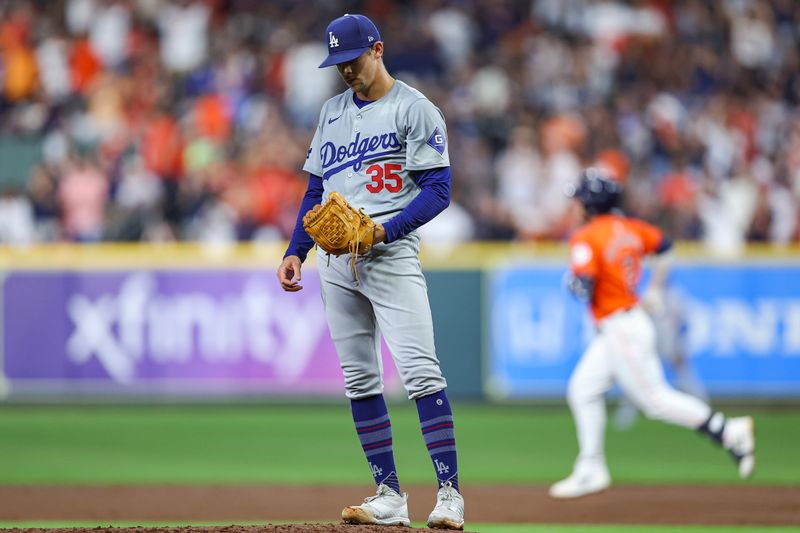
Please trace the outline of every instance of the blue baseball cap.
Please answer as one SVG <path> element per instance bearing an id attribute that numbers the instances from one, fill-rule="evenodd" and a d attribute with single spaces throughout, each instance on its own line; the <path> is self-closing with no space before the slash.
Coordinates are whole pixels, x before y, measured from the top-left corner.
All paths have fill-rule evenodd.
<path id="1" fill-rule="evenodd" d="M 326 38 L 328 45 L 328 56 L 318 67 L 322 68 L 354 60 L 375 43 L 381 40 L 378 30 L 374 23 L 364 15 L 356 14 L 347 14 L 334 20 L 328 26 L 326 32 Z"/>

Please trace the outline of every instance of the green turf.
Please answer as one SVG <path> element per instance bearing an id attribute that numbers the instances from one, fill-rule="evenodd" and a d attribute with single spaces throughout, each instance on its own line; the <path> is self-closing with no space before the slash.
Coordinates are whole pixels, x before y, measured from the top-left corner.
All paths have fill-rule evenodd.
<path id="1" fill-rule="evenodd" d="M 6 405 L 0 408 L 0 484 L 271 483 L 368 483 L 370 476 L 355 434 L 347 404 L 309 406 L 267 404 L 243 406 L 145 406 L 27 407 Z M 455 404 L 461 481 L 468 483 L 549 483 L 568 473 L 576 451 L 572 422 L 566 409 L 535 407 Z M 626 433 L 608 431 L 608 461 L 616 483 L 738 483 L 733 463 L 725 454 L 694 432 L 642 419 Z M 795 484 L 800 467 L 800 457 L 788 443 L 800 441 L 800 411 L 763 411 L 756 412 L 758 435 L 758 469 L 752 484 Z M 398 469 L 402 482 L 430 482 L 434 474 L 419 431 L 416 412 L 411 403 L 391 404 Z"/>

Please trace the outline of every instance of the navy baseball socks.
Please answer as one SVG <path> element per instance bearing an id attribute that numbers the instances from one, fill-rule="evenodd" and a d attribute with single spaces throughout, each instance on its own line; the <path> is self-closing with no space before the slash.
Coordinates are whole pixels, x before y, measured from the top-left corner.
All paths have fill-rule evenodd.
<path id="1" fill-rule="evenodd" d="M 433 394 L 417 399 L 416 402 L 421 428 L 425 443 L 432 460 L 440 488 L 448 481 L 458 492 L 458 479 L 456 446 L 452 411 L 445 390 L 441 390 Z"/>
<path id="2" fill-rule="evenodd" d="M 357 433 L 376 484 L 377 485 L 385 484 L 400 495 L 400 489 L 399 480 L 397 476 L 393 454 L 391 423 L 383 395 L 379 395 L 351 401 L 351 410 Z"/>
<path id="3" fill-rule="evenodd" d="M 722 445 L 723 435 L 726 420 L 724 415 L 720 412 L 713 412 L 706 421 L 697 428 L 698 432 L 702 433 L 709 437 L 714 442 L 719 445 Z"/>
<path id="4" fill-rule="evenodd" d="M 351 409 L 357 432 L 376 484 L 378 486 L 376 495 L 366 499 L 362 505 L 346 507 L 341 514 L 344 522 L 357 524 L 410 525 L 407 507 L 407 495 L 401 493 L 393 456 L 391 424 L 383 395 L 377 395 L 367 398 L 351 401 Z M 464 500 L 458 489 L 457 461 L 452 412 L 445 391 L 443 390 L 416 401 L 423 436 L 434 466 L 439 486 L 436 504 L 427 521 L 429 528 L 462 530 L 464 523 Z"/>
<path id="5" fill-rule="evenodd" d="M 714 442 L 727 450 L 737 464 L 740 477 L 744 479 L 751 477 L 755 467 L 755 431 L 753 419 L 749 416 L 732 418 L 726 418 L 721 412 L 713 412 L 706 421 L 697 428 L 699 432 L 705 434 Z"/>
<path id="6" fill-rule="evenodd" d="M 376 494 L 365 499 L 363 504 L 344 508 L 342 512 L 342 519 L 345 523 L 356 524 L 370 524 L 404 526 L 410 526 L 407 503 L 407 495 L 401 493 L 393 456 L 391 425 L 386 405 L 382 394 L 358 400 L 351 400 L 351 410 L 359 438 L 377 487 Z"/>
<path id="7" fill-rule="evenodd" d="M 427 521 L 428 528 L 440 529 L 463 530 L 464 522 L 464 500 L 459 491 L 456 446 L 452 411 L 444 389 L 428 396 L 417 399 L 417 407 L 423 436 L 434 466 L 439 486 L 436 503 Z"/>

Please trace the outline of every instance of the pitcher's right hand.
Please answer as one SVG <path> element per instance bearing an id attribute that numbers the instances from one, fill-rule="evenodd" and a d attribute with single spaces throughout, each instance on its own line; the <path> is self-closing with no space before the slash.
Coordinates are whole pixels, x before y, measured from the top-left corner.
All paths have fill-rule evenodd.
<path id="1" fill-rule="evenodd" d="M 296 292 L 304 288 L 297 282 L 301 281 L 301 262 L 299 256 L 291 255 L 284 258 L 278 269 L 277 274 L 280 284 L 284 291 L 291 292 Z"/>

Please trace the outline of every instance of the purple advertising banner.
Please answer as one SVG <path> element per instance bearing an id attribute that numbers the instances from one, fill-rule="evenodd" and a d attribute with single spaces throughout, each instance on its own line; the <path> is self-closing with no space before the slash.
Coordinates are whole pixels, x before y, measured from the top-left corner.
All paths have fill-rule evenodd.
<path id="1" fill-rule="evenodd" d="M 3 280 L 2 325 L 2 368 L 12 392 L 58 392 L 149 393 L 208 395 L 324 395 L 343 396 L 343 378 L 323 312 L 317 273 L 311 269 L 304 271 L 302 292 L 288 293 L 281 290 L 272 272 L 249 270 L 196 271 L 12 272 Z M 384 369 L 387 392 L 401 388 L 394 365 L 384 345 Z"/>

